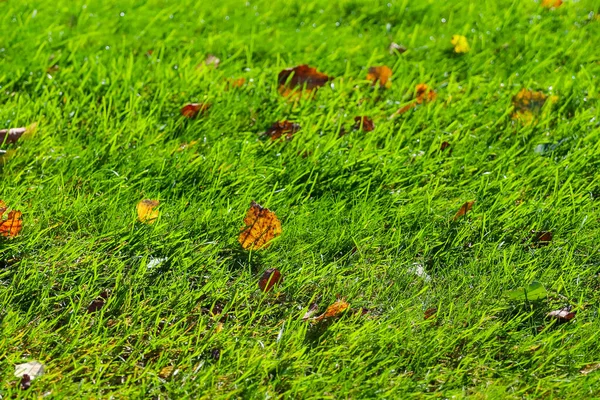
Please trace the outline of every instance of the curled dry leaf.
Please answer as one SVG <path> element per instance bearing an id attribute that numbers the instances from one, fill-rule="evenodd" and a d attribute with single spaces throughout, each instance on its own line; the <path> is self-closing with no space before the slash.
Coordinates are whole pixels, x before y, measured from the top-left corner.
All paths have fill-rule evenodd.
<path id="1" fill-rule="evenodd" d="M 541 5 L 546 8 L 557 8 L 561 6 L 563 2 L 561 1 L 563 0 L 543 0 Z"/>
<path id="2" fill-rule="evenodd" d="M 9 238 L 13 238 L 17 236 L 20 232 L 22 230 L 23 224 L 21 217 L 22 217 L 22 213 L 20 211 L 12 210 L 8 213 L 6 218 L 3 218 L 4 213 L 7 211 L 7 207 L 4 201 L 0 200 L 0 236 Z"/>
<path id="3" fill-rule="evenodd" d="M 159 200 L 145 199 L 138 203 L 136 207 L 139 221 L 146 224 L 151 224 L 155 222 L 159 215 L 159 210 L 155 208 L 157 208 L 159 204 Z"/>
<path id="4" fill-rule="evenodd" d="M 87 308 L 87 312 L 89 313 L 93 313 L 98 311 L 103 308 L 104 305 L 109 296 L 109 292 L 105 290 L 99 295 L 99 297 L 92 301 L 88 307 Z"/>
<path id="5" fill-rule="evenodd" d="M 263 274 L 260 279 L 258 283 L 260 289 L 264 292 L 269 292 L 274 286 L 279 284 L 282 280 L 282 275 L 278 269 L 267 269 Z"/>
<path id="6" fill-rule="evenodd" d="M 277 140 L 283 136 L 289 140 L 293 137 L 293 135 L 301 129 L 300 125 L 286 120 L 280 121 L 274 123 L 265 133 L 268 136 L 273 140 Z"/>
<path id="7" fill-rule="evenodd" d="M 375 86 L 379 82 L 380 86 L 387 88 L 391 87 L 391 81 L 392 71 L 388 66 L 382 66 L 370 67 L 368 71 L 367 77 L 366 79 L 372 82 L 372 85 Z"/>
<path id="8" fill-rule="evenodd" d="M 389 47 L 389 50 L 390 54 L 401 54 L 407 51 L 407 48 L 404 46 L 403 45 L 392 42 Z"/>
<path id="9" fill-rule="evenodd" d="M 406 112 L 420 104 L 428 103 L 434 101 L 437 97 L 437 93 L 426 84 L 422 83 L 418 83 L 415 88 L 415 96 L 413 101 L 407 105 L 401 108 L 396 113 L 401 114 Z"/>
<path id="10" fill-rule="evenodd" d="M 9 144 L 15 143 L 24 135 L 29 135 L 34 133 L 37 127 L 37 123 L 33 123 L 27 127 L 7 129 L 0 130 L 0 144 L 4 143 Z"/>
<path id="11" fill-rule="evenodd" d="M 269 247 L 272 239 L 280 235 L 282 232 L 281 224 L 275 213 L 267 209 L 252 201 L 251 205 L 244 220 L 244 225 L 241 229 L 242 231 L 239 236 L 238 241 L 245 250 L 252 249 L 256 250 Z"/>
<path id="12" fill-rule="evenodd" d="M 181 115 L 187 118 L 191 119 L 196 118 L 200 114 L 205 114 L 211 106 L 209 103 L 189 103 L 181 108 Z"/>
<path id="13" fill-rule="evenodd" d="M 576 315 L 576 311 L 571 311 L 571 307 L 567 306 L 559 310 L 552 311 L 547 314 L 547 317 L 552 318 L 554 318 L 560 322 L 567 322 L 573 319 Z"/>
<path id="14" fill-rule="evenodd" d="M 314 318 L 315 321 L 320 321 L 326 319 L 335 318 L 341 316 L 343 312 L 347 310 L 350 306 L 348 302 L 343 299 L 339 299 L 329 306 L 323 314 L 319 316 Z"/>
<path id="15" fill-rule="evenodd" d="M 353 127 L 354 130 L 361 130 L 365 132 L 369 132 L 374 130 L 375 126 L 373 120 L 367 116 L 358 116 L 353 119 L 355 123 Z"/>
<path id="16" fill-rule="evenodd" d="M 278 74 L 278 78 L 279 92 L 285 97 L 296 94 L 304 90 L 309 92 L 320 87 L 325 85 L 332 78 L 320 72 L 315 68 L 309 66 L 309 65 L 304 64 L 291 68 L 285 69 Z"/>
<path id="17" fill-rule="evenodd" d="M 455 221 L 466 214 L 467 212 L 471 210 L 473 205 L 476 201 L 466 201 L 460 208 L 455 215 L 453 219 Z"/>
<path id="18" fill-rule="evenodd" d="M 436 307 L 430 307 L 432 308 L 428 308 L 424 313 L 424 319 L 427 320 L 435 317 L 438 311 Z"/>
<path id="19" fill-rule="evenodd" d="M 469 45 L 466 37 L 461 35 L 453 35 L 451 39 L 451 43 L 454 47 L 454 52 L 457 53 L 461 54 L 462 53 L 466 53 L 470 51 L 470 47 Z"/>

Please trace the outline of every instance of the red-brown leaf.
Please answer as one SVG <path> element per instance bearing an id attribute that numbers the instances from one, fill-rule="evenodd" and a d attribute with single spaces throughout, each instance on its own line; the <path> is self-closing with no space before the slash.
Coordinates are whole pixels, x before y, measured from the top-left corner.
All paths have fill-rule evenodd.
<path id="1" fill-rule="evenodd" d="M 455 215 L 453 219 L 455 221 L 459 219 L 459 218 L 463 216 L 469 211 L 470 211 L 475 201 L 468 201 L 463 204 Z"/>
<path id="2" fill-rule="evenodd" d="M 367 116 L 358 116 L 354 118 L 355 123 L 353 127 L 354 130 L 361 130 L 365 132 L 369 132 L 374 130 L 375 126 L 373 120 Z"/>
<path id="3" fill-rule="evenodd" d="M 554 318 L 558 320 L 560 322 L 567 322 L 573 319 L 576 315 L 576 311 L 570 311 L 572 307 L 565 307 L 565 308 L 558 310 L 552 311 L 547 314 L 547 317 Z"/>
<path id="4" fill-rule="evenodd" d="M 305 89 L 309 91 L 325 85 L 332 78 L 318 71 L 314 68 L 304 64 L 291 68 L 285 69 L 279 73 L 278 78 L 279 90 L 284 96 L 288 96 L 297 89 Z"/>
<path id="5" fill-rule="evenodd" d="M 274 123 L 265 133 L 268 136 L 273 140 L 277 140 L 283 136 L 289 140 L 293 137 L 293 135 L 301 129 L 300 125 L 286 120 L 280 121 Z"/>
<path id="6" fill-rule="evenodd" d="M 192 119 L 197 117 L 200 114 L 204 114 L 212 106 L 207 103 L 190 103 L 182 107 L 181 112 L 182 116 Z"/>
<path id="7" fill-rule="evenodd" d="M 260 289 L 264 292 L 269 292 L 274 286 L 279 284 L 282 280 L 281 272 L 277 269 L 267 269 L 263 274 L 258 283 Z"/>

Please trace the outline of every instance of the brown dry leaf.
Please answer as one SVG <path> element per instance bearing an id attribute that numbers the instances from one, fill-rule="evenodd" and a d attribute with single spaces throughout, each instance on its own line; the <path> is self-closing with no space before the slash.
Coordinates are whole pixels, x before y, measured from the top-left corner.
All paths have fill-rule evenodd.
<path id="1" fill-rule="evenodd" d="M 109 296 L 109 292 L 105 290 L 99 295 L 99 297 L 92 301 L 88 307 L 87 308 L 87 312 L 89 313 L 93 313 L 99 311 L 105 304 L 105 303 Z"/>
<path id="2" fill-rule="evenodd" d="M 298 132 L 301 128 L 298 124 L 285 120 L 283 121 L 279 121 L 274 123 L 265 133 L 268 136 L 273 140 L 277 140 L 283 136 L 289 141 L 297 131 Z"/>
<path id="3" fill-rule="evenodd" d="M 316 303 L 312 303 L 309 308 L 305 314 L 302 318 L 303 321 L 306 321 L 312 318 L 313 315 L 317 312 L 318 308 L 318 304 Z"/>
<path id="4" fill-rule="evenodd" d="M 34 133 L 37 128 L 37 123 L 33 123 L 27 127 L 18 128 L 4 129 L 0 130 L 0 145 L 4 143 L 9 144 L 15 143 L 24 135 L 29 135 Z"/>
<path id="5" fill-rule="evenodd" d="M 387 88 L 391 87 L 391 81 L 392 71 L 389 67 L 385 66 L 370 67 L 368 71 L 367 77 L 366 79 L 372 82 L 372 85 L 375 86 L 379 81 L 380 86 Z"/>
<path id="6" fill-rule="evenodd" d="M 571 311 L 571 307 L 567 306 L 559 310 L 552 311 L 547 314 L 547 317 L 554 318 L 558 321 L 561 322 L 567 322 L 573 319 L 576 315 L 576 311 Z"/>
<path id="7" fill-rule="evenodd" d="M 466 215 L 467 212 L 470 211 L 475 201 L 468 201 L 463 204 L 455 215 L 453 219 L 455 221 L 459 219 L 461 217 L 465 215 Z"/>
<path id="8" fill-rule="evenodd" d="M 151 224 L 155 222 L 159 215 L 159 210 L 155 209 L 159 204 L 159 200 L 145 199 L 138 203 L 136 207 L 139 221 L 146 224 Z"/>
<path id="9" fill-rule="evenodd" d="M 548 245 L 550 241 L 552 241 L 553 236 L 552 232 L 548 231 L 536 231 L 532 230 L 531 233 L 531 240 L 533 245 L 536 246 L 546 246 Z"/>
<path id="10" fill-rule="evenodd" d="M 301 94 L 303 90 L 310 92 L 313 90 L 325 85 L 332 78 L 318 71 L 314 68 L 304 64 L 291 68 L 285 69 L 278 74 L 278 78 L 279 92 L 285 97 Z"/>
<path id="11" fill-rule="evenodd" d="M 541 5 L 546 8 L 556 8 L 560 7 L 563 3 L 562 0 L 543 0 Z"/>
<path id="12" fill-rule="evenodd" d="M 343 312 L 349 308 L 350 304 L 343 299 L 338 299 L 336 302 L 329 306 L 323 314 L 313 319 L 316 321 L 320 321 L 324 319 L 339 317 Z"/>
<path id="13" fill-rule="evenodd" d="M 367 116 L 358 116 L 354 118 L 355 123 L 353 127 L 354 130 L 361 130 L 365 132 L 369 132 L 374 130 L 375 126 L 373 120 Z"/>
<path id="14" fill-rule="evenodd" d="M 181 115 L 187 118 L 191 119 L 196 118 L 200 114 L 205 114 L 212 105 L 208 103 L 189 103 L 181 108 Z"/>
<path id="15" fill-rule="evenodd" d="M 600 369 L 600 363 L 596 363 L 598 364 L 592 364 L 588 365 L 579 372 L 584 375 L 588 375 L 590 373 L 599 369 Z"/>
<path id="16" fill-rule="evenodd" d="M 398 110 L 397 113 L 400 114 L 404 113 L 417 106 L 421 104 L 432 102 L 437 99 L 437 93 L 426 84 L 422 83 L 418 83 L 415 88 L 415 96 L 413 102 L 412 102 Z"/>
<path id="17" fill-rule="evenodd" d="M 281 272 L 277 269 L 267 269 L 263 274 L 260 279 L 258 283 L 260 289 L 264 292 L 269 292 L 274 286 L 279 284 L 282 280 Z"/>
<path id="18" fill-rule="evenodd" d="M 246 81 L 245 78 L 241 77 L 243 78 L 228 78 L 226 82 L 226 89 L 242 88 Z"/>
<path id="19" fill-rule="evenodd" d="M 401 54 L 407 51 L 407 48 L 404 46 L 403 45 L 392 42 L 389 47 L 389 50 L 390 54 Z"/>
<path id="20" fill-rule="evenodd" d="M 443 142 L 442 143 L 440 147 L 440 151 L 443 151 L 450 146 L 450 143 L 449 143 L 445 141 Z"/>
<path id="21" fill-rule="evenodd" d="M 424 313 L 424 319 L 427 320 L 435 317 L 438 311 L 436 307 L 430 307 L 432 308 L 428 308 Z"/>
<path id="22" fill-rule="evenodd" d="M 270 241 L 282 233 L 281 224 L 275 213 L 267 209 L 252 201 L 251 205 L 244 220 L 245 225 L 241 229 L 242 231 L 239 236 L 238 241 L 245 250 L 251 249 L 255 250 L 270 247 Z"/>
<path id="23" fill-rule="evenodd" d="M 162 368 L 159 373 L 158 376 L 164 379 L 168 378 L 172 373 L 174 369 L 174 367 L 172 366 L 167 366 L 163 368 Z"/>
<path id="24" fill-rule="evenodd" d="M 9 238 L 13 238 L 17 236 L 20 232 L 22 230 L 23 224 L 21 217 L 22 217 L 22 213 L 20 211 L 12 210 L 9 212 L 6 219 L 3 218 L 4 213 L 7 211 L 7 207 L 4 201 L 0 200 L 0 235 Z"/>

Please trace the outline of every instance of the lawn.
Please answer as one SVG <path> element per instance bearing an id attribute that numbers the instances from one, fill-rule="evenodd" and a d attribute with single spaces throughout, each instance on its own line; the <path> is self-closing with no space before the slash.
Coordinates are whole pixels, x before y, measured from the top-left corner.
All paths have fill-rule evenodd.
<path id="1" fill-rule="evenodd" d="M 600 9 L 596 0 L 566 0 L 559 7 L 544 7 L 540 1 L 265 0 L 5 0 L 0 3 L 0 129 L 31 127 L 17 140 L 6 132 L 0 144 L 0 198 L 6 205 L 0 240 L 0 397 L 99 398 L 389 398 L 566 398 L 600 398 L 600 199 L 600 49 Z M 274 212 L 282 233 L 253 246 L 243 239 L 244 219 L 253 201 Z M 294 88 L 301 74 L 281 71 L 306 64 L 328 76 Z M 44 375 L 15 377 L 15 366 L 36 360 L 44 365 Z M 8 230 L 11 209 L 23 212 L 20 233 Z M 141 200 L 158 200 L 158 206 L 139 216 L 136 208 Z M 389 66 L 392 79 L 378 78 L 369 67 Z M 263 284 L 268 269 L 278 269 L 282 279 Z M 196 103 L 202 108 L 191 116 L 183 106 Z"/>

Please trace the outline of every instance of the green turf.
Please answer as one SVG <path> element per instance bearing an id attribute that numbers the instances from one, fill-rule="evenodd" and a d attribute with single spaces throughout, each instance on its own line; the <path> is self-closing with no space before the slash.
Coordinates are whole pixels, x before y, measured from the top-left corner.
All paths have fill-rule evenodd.
<path id="1" fill-rule="evenodd" d="M 533 0 L 426 1 L 322 0 L 171 0 L 0 0 L 0 129 L 38 124 L 37 134 L 0 148 L 17 151 L 0 170 L 0 199 L 23 212 L 24 227 L 18 239 L 0 241 L 0 395 L 60 398 L 176 398 L 600 398 L 600 371 L 580 373 L 600 361 L 598 302 L 600 298 L 599 210 L 600 116 L 598 98 L 600 75 L 600 9 L 596 0 L 566 1 L 559 9 L 547 10 Z M 236 239 L 252 199 L 274 211 L 282 221 L 283 234 L 263 251 L 244 252 Z M 311 99 L 288 101 L 277 92 L 277 74 L 284 68 L 306 63 L 335 78 Z M 559 96 L 528 126 L 512 119 L 511 98 L 524 88 Z M 350 312 L 326 324 L 303 323 L 302 316 L 315 301 L 321 313 L 340 296 L 350 302 Z M 46 374 L 34 380 L 27 393 L 20 390 L 13 366 L 33 359 L 46 364 Z M 397 109 L 409 103 L 417 83 L 428 83 L 437 93 L 437 100 L 390 119 Z M 273 142 L 259 135 L 275 121 L 288 119 L 303 127 L 291 140 Z M 160 219 L 150 226 L 136 222 L 135 205 L 143 198 L 160 199 Z M 366 79 L 368 66 L 387 65 L 393 69 L 391 89 L 374 89 Z M 535 281 L 542 283 L 548 294 L 535 302 L 504 294 Z M 267 268 L 279 268 L 285 279 L 277 289 L 263 294 L 256 283 Z M 178 112 L 185 103 L 201 101 L 213 104 L 206 116 L 188 121 Z M 569 304 L 578 312 L 575 319 L 560 325 L 544 315 Z M 472 48 L 468 54 L 454 55 L 450 41 L 453 34 L 465 34 Z M 371 116 L 377 128 L 371 132 L 351 131 L 354 116 Z M 531 230 L 553 232 L 549 246 L 531 246 Z M 87 306 L 106 289 L 112 294 L 100 312 L 87 313 Z M 466 217 L 452 221 L 460 206 L 471 199 L 477 201 Z M 197 68 L 210 53 L 222 59 L 218 68 Z M 246 78 L 244 87 L 227 91 L 226 78 Z M 392 40 L 409 48 L 403 55 L 388 53 Z M 425 309 L 437 307 L 437 317 L 424 320 Z M 175 367 L 170 377 L 159 376 L 167 366 Z"/>

